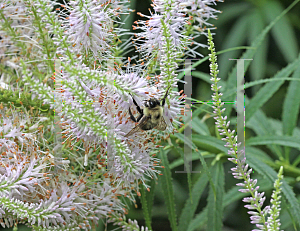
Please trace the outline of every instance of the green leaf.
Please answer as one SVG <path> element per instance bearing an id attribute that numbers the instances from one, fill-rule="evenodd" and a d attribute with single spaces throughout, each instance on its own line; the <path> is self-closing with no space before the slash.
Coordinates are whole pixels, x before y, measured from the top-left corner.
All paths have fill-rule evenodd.
<path id="1" fill-rule="evenodd" d="M 212 106 L 208 104 L 202 104 L 202 105 L 198 107 L 195 111 L 192 112 L 193 117 L 196 117 L 203 112 L 209 112 L 206 110 Z M 209 113 L 211 113 L 210 111 Z"/>
<path id="2" fill-rule="evenodd" d="M 152 215 L 152 210 L 154 197 L 156 182 L 157 181 L 153 179 L 152 181 L 151 179 L 150 188 L 150 192 L 147 191 L 146 194 L 146 199 L 148 207 L 148 212 L 151 219 Z"/>
<path id="3" fill-rule="evenodd" d="M 193 77 L 196 77 L 203 80 L 204 81 L 210 84 L 212 84 L 211 77 L 209 74 L 203 72 L 197 71 L 193 71 L 192 74 Z M 220 79 L 219 84 L 224 87 L 226 86 L 226 82 L 222 80 L 221 81 Z"/>
<path id="4" fill-rule="evenodd" d="M 292 135 L 293 131 L 296 126 L 297 121 L 299 113 L 300 101 L 300 96 L 299 92 L 300 86 L 300 81 L 296 81 L 300 80 L 300 64 L 294 73 L 292 77 L 298 80 L 295 80 L 290 82 L 285 99 L 284 100 L 282 116 L 283 126 L 283 134 L 288 135 Z"/>
<path id="5" fill-rule="evenodd" d="M 209 136 L 210 134 L 210 132 L 206 124 L 197 117 L 194 117 L 191 122 L 191 128 L 196 132 L 199 134 L 206 136 Z"/>
<path id="6" fill-rule="evenodd" d="M 251 138 L 247 140 L 246 141 L 246 145 L 250 146 L 251 145 L 261 145 L 272 144 L 276 144 L 284 146 L 292 147 L 300 150 L 300 142 L 299 137 L 283 136 L 274 136 L 276 135 L 271 136 L 267 135 L 269 136 L 259 136 Z"/>
<path id="7" fill-rule="evenodd" d="M 265 162 L 266 161 L 273 161 L 273 160 L 270 156 L 260 149 L 254 147 L 248 146 L 245 149 L 247 154 L 251 155 L 252 156 L 257 159 Z"/>
<path id="8" fill-rule="evenodd" d="M 181 215 L 179 221 L 179 230 L 185 230 L 188 226 L 193 217 L 199 203 L 199 201 L 204 190 L 207 184 L 208 180 L 207 175 L 205 174 L 201 174 L 197 181 L 195 184 L 194 184 L 191 195 L 193 197 L 187 200 L 181 213 Z M 192 200 L 192 204 L 191 202 Z"/>
<path id="9" fill-rule="evenodd" d="M 245 89 L 258 85 L 265 83 L 277 81 L 300 81 L 300 79 L 297 79 L 289 77 L 282 77 L 284 78 L 279 78 L 273 79 L 275 78 L 263 79 L 257 80 L 249 82 L 246 82 L 242 88 L 238 88 L 238 89 L 235 87 L 230 90 L 227 91 L 223 94 L 222 99 L 225 100 L 226 100 L 235 95 L 236 95 L 236 90 L 241 90 Z M 223 86 L 222 84 L 221 86 Z M 225 85 L 226 87 L 226 84 Z"/>
<path id="10" fill-rule="evenodd" d="M 210 183 L 213 189 L 214 193 L 215 196 L 216 194 L 215 188 L 214 186 L 211 175 L 210 171 L 209 171 L 206 163 L 204 159 L 204 158 L 195 145 L 195 144 L 188 139 L 184 139 L 184 135 L 180 133 L 175 133 L 174 136 L 175 136 L 181 140 L 186 144 L 190 146 L 189 147 L 195 151 L 199 154 L 200 161 L 203 167 L 203 168 L 207 175 Z"/>
<path id="11" fill-rule="evenodd" d="M 144 216 L 146 225 L 150 230 L 152 230 L 151 223 L 151 218 L 149 213 L 148 204 L 146 198 L 146 191 L 143 185 L 141 183 L 140 187 L 140 191 L 141 195 L 140 199 L 142 206 Z"/>
<path id="12" fill-rule="evenodd" d="M 155 183 L 156 183 L 154 179 L 153 178 L 150 182 L 150 192 L 146 191 L 146 190 L 142 184 L 140 186 L 141 197 L 140 198 L 144 215 L 146 226 L 151 230 L 152 230 L 151 223 L 151 218 L 153 202 L 154 197 Z"/>
<path id="13" fill-rule="evenodd" d="M 294 160 L 292 164 L 292 166 L 296 167 L 300 162 L 300 155 L 297 155 L 299 156 L 295 159 Z"/>
<path id="14" fill-rule="evenodd" d="M 247 33 L 246 33 L 250 19 L 250 15 L 248 12 L 247 14 L 240 17 L 236 20 L 228 33 L 228 35 L 223 39 L 221 50 L 225 49 L 241 45 L 245 42 L 247 37 L 246 38 Z M 219 56 L 219 68 L 220 66 L 219 78 L 223 79 L 224 80 L 231 67 L 234 63 L 228 59 L 232 58 L 237 58 L 237 57 L 240 52 L 241 51 L 236 50 L 234 51 L 225 53 L 225 54 Z"/>
<path id="15" fill-rule="evenodd" d="M 282 189 L 283 195 L 287 200 L 291 206 L 290 209 L 291 209 L 292 219 L 295 220 L 300 226 L 300 206 L 290 185 L 288 185 L 284 178 L 282 184 Z M 270 181 L 270 182 L 274 182 L 277 178 L 277 173 L 270 167 L 266 164 L 249 155 L 246 154 L 246 162 L 255 170 L 262 175 L 267 177 Z"/>
<path id="16" fill-rule="evenodd" d="M 255 95 L 246 106 L 245 110 L 246 114 L 245 121 L 247 122 L 254 114 L 257 110 L 259 108 L 266 102 L 268 101 L 284 82 L 284 80 L 280 80 L 282 81 L 276 81 L 269 83 L 265 84 Z M 288 76 L 296 69 L 299 64 L 300 66 L 300 57 L 286 67 L 284 68 L 276 74 L 273 78 L 280 78 Z"/>
<path id="17" fill-rule="evenodd" d="M 257 48 L 255 49 L 249 49 L 243 53 L 243 54 L 240 59 L 253 59 L 253 57 L 257 51 L 262 42 L 266 36 L 267 34 L 271 29 L 278 21 L 280 19 L 292 8 L 299 2 L 299 0 L 295 0 L 294 2 L 279 15 L 261 32 L 251 44 L 251 47 Z M 227 84 L 224 93 L 226 93 L 235 87 L 236 89 L 236 82 L 237 64 L 229 74 Z M 231 114 L 232 106 L 225 105 L 226 110 L 224 114 L 228 116 Z M 245 61 L 244 70 L 246 72 L 250 64 L 250 62 Z M 233 101 L 235 97 L 236 96 L 232 96 L 229 100 Z"/>
<path id="18" fill-rule="evenodd" d="M 298 51 L 297 38 L 296 40 L 295 34 L 292 27 L 287 18 L 288 17 L 283 17 L 272 29 L 273 38 L 274 38 L 285 59 L 288 63 L 291 62 L 296 59 Z M 267 1 L 263 6 L 263 12 L 264 14 L 267 18 L 269 22 L 275 19 L 278 14 L 284 10 L 279 1 Z"/>
<path id="19" fill-rule="evenodd" d="M 190 148 L 194 150 L 198 148 L 197 147 L 190 139 L 185 139 L 184 135 L 180 133 L 174 133 L 174 136 L 181 140 L 183 143 L 187 144 Z"/>
<path id="20" fill-rule="evenodd" d="M 265 75 L 265 72 L 267 64 L 267 57 L 268 41 L 269 40 L 265 39 L 260 46 L 260 50 L 259 48 L 253 58 L 252 65 L 250 65 L 250 69 L 249 69 L 251 80 L 256 80 L 263 79 Z M 249 27 L 249 38 L 250 44 L 255 39 L 264 28 L 265 27 L 264 23 L 263 16 L 261 13 L 260 9 L 256 8 L 252 15 L 251 14 L 252 20 L 252 24 L 256 26 Z M 253 95 L 259 90 L 260 86 L 256 86 L 252 90 Z"/>
<path id="21" fill-rule="evenodd" d="M 188 225 L 187 231 L 193 231 L 199 227 L 205 226 L 204 225 L 207 221 L 208 218 L 207 217 L 208 208 L 206 207 L 201 213 L 197 214 L 195 218 L 191 221 L 189 227 Z"/>
<path id="22" fill-rule="evenodd" d="M 184 159 L 182 158 L 174 160 L 169 166 L 171 170 L 172 169 L 179 166 L 184 164 Z M 205 151 L 201 152 L 201 154 L 202 154 L 204 158 L 211 158 L 216 156 L 213 154 L 208 153 L 210 152 L 203 152 Z M 199 155 L 198 152 L 192 152 L 192 157 L 191 159 L 192 161 L 197 160 L 199 159 Z"/>
<path id="23" fill-rule="evenodd" d="M 283 129 L 282 122 L 279 120 L 271 118 L 268 118 L 268 120 L 270 124 L 273 128 L 275 130 L 275 134 L 278 135 L 283 135 L 283 132 L 282 134 Z M 295 127 L 293 131 L 293 132 L 292 136 L 296 137 L 300 137 L 300 128 L 296 127 Z"/>
<path id="24" fill-rule="evenodd" d="M 249 10 L 249 6 L 250 6 L 248 2 L 236 2 L 232 4 L 230 4 L 220 5 L 220 9 L 222 12 L 223 13 L 219 15 L 218 20 L 215 24 L 217 27 L 221 27 L 220 26 L 225 24 L 231 20 L 232 20 L 237 17 L 238 17 L 242 14 L 248 10 Z"/>
<path id="25" fill-rule="evenodd" d="M 210 190 L 208 198 L 208 211 L 207 216 L 208 214 L 207 230 L 217 231 L 221 230 L 222 226 L 223 209 L 222 202 L 223 204 L 223 199 L 224 189 L 225 179 L 223 165 L 221 161 L 218 161 L 212 168 L 213 177 L 214 185 L 216 185 L 216 190 L 217 192 L 216 197 L 214 197 L 210 186 Z"/>
<path id="26" fill-rule="evenodd" d="M 227 49 L 216 52 L 216 55 L 218 55 L 232 51 L 244 49 L 254 49 L 254 48 L 247 46 L 240 46 L 238 47 L 234 47 Z M 205 56 L 205 57 L 192 64 L 192 68 L 194 68 L 198 66 L 204 62 L 208 60 L 209 60 L 209 56 Z M 178 79 L 182 79 L 184 75 L 184 71 L 183 71 L 179 73 L 177 77 Z"/>
<path id="27" fill-rule="evenodd" d="M 298 79 L 287 77 L 283 77 L 285 78 L 279 78 L 273 79 L 275 78 L 266 79 L 262 79 L 254 81 L 248 82 L 246 82 L 244 87 L 242 88 L 246 89 L 251 87 L 254 86 L 265 83 L 279 81 L 284 80 L 282 81 L 287 81 L 300 82 L 300 79 Z"/>
<path id="28" fill-rule="evenodd" d="M 227 143 L 224 141 L 220 140 L 215 137 L 201 135 L 197 134 L 193 134 L 192 139 L 193 141 L 197 146 L 202 148 L 203 147 L 214 149 L 216 153 L 221 151 L 227 154 L 228 150 L 229 149 L 223 146 Z"/>
<path id="29" fill-rule="evenodd" d="M 168 217 L 173 231 L 177 231 L 177 219 L 175 209 L 174 191 L 173 188 L 171 172 L 169 167 L 169 163 L 167 157 L 167 156 L 161 148 L 159 153 L 162 161 L 162 166 L 163 164 L 164 168 L 162 171 L 163 175 L 159 177 L 159 179 L 161 183 L 165 201 L 168 211 Z"/>
<path id="30" fill-rule="evenodd" d="M 192 186 L 191 175 L 191 171 L 187 171 L 187 178 L 189 189 L 190 198 L 192 199 L 191 196 Z M 185 157 L 184 156 L 185 154 L 182 148 L 178 147 L 173 147 L 177 150 L 176 151 L 180 153 L 181 157 L 181 158 L 184 162 Z M 186 160 L 190 162 L 184 164 L 187 164 L 188 166 L 185 165 L 185 168 L 192 168 L 192 164 L 191 160 Z M 191 163 L 191 167 L 190 165 Z"/>
<path id="31" fill-rule="evenodd" d="M 284 100 L 283 107 L 282 116 L 283 126 L 283 134 L 288 135 L 292 135 L 293 131 L 296 126 L 299 113 L 300 99 L 300 94 L 298 94 L 298 93 L 300 86 L 300 65 L 296 70 L 293 75 L 294 80 L 289 83 L 289 85 L 286 96 Z M 285 150 L 285 158 L 289 161 L 290 148 L 286 147 Z"/>
<path id="32" fill-rule="evenodd" d="M 294 225 L 295 227 L 295 221 L 291 219 L 292 216 L 289 207 L 291 206 L 285 201 L 287 200 L 282 200 L 282 202 L 281 206 L 282 210 L 280 211 L 280 215 L 279 217 L 280 221 L 282 224 L 280 228 L 283 230 L 287 230 Z M 293 231 L 298 229 L 294 227 Z M 298 196 L 298 203 L 300 203 L 299 198 Z"/>
<path id="33" fill-rule="evenodd" d="M 267 136 L 275 134 L 275 130 L 272 128 L 271 124 L 268 119 L 262 111 L 263 110 L 259 109 L 257 111 L 251 119 L 246 123 L 246 127 L 250 128 L 259 136 Z M 266 146 L 275 154 L 280 158 L 282 159 L 282 148 L 276 145 L 271 144 Z M 247 99 L 246 97 L 246 101 L 247 103 Z"/>

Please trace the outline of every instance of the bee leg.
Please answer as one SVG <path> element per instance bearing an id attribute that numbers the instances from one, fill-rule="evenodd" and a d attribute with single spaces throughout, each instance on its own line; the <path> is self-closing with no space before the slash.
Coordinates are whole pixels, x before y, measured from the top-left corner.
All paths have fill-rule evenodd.
<path id="1" fill-rule="evenodd" d="M 135 105 L 137 109 L 137 111 L 141 114 L 143 114 L 143 112 L 139 106 L 136 102 L 134 98 L 132 96 L 133 102 Z"/>
<path id="2" fill-rule="evenodd" d="M 171 87 L 169 87 L 166 92 L 162 100 L 162 105 L 160 106 L 164 106 L 165 104 L 165 100 L 168 94 L 168 92 L 170 88 Z"/>
<path id="3" fill-rule="evenodd" d="M 137 122 L 139 122 L 144 115 L 143 113 L 142 114 L 141 113 L 137 119 Z"/>
<path id="4" fill-rule="evenodd" d="M 134 117 L 130 109 L 129 107 L 129 109 L 130 119 L 135 122 L 137 122 L 136 118 Z"/>

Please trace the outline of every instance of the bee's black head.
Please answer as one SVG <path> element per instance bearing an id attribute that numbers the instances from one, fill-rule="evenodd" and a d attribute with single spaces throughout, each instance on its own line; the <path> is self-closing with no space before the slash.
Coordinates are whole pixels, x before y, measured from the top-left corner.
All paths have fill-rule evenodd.
<path id="1" fill-rule="evenodd" d="M 148 107 L 153 108 L 160 105 L 160 101 L 157 99 L 153 97 L 154 98 L 150 98 L 146 103 L 145 106 Z"/>

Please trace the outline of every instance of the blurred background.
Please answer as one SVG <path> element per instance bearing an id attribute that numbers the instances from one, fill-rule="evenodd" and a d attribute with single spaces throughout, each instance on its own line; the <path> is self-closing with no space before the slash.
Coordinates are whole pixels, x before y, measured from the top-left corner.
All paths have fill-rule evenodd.
<path id="1" fill-rule="evenodd" d="M 216 51 L 242 46 L 250 46 L 255 37 L 286 8 L 294 1 L 288 0 L 228 0 L 219 3 L 214 7 L 222 12 L 217 19 L 209 22 L 213 24 L 218 28 L 214 32 L 214 39 Z M 300 2 L 291 11 L 274 26 L 260 46 L 245 76 L 245 82 L 270 78 L 278 71 L 298 57 L 300 44 Z M 247 231 L 255 228 L 250 224 L 250 220 L 243 202 L 239 199 L 227 206 L 223 213 L 223 231 Z M 152 223 L 153 231 L 171 231 L 167 210 L 164 200 L 161 183 L 156 182 L 152 214 Z M 189 192 L 186 174 L 176 174 L 175 171 L 183 171 L 183 165 L 171 169 L 175 196 L 177 217 L 179 217 L 183 207 L 189 196 Z M 266 116 L 278 121 L 282 120 L 282 106 L 290 81 L 286 81 L 278 90 L 261 108 Z M 238 59 L 245 50 L 235 50 L 218 55 L 219 77 L 225 81 L 236 62 L 228 59 Z M 193 76 L 193 98 L 203 101 L 209 101 L 211 97 L 210 84 L 198 77 Z M 127 217 L 138 220 L 140 225 L 145 225 L 142 208 L 138 197 L 137 200 L 137 208 L 131 204 Z M 224 159 L 225 185 L 225 192 L 231 189 L 237 182 L 229 172 L 233 165 Z M 282 229 L 289 231 L 295 230 L 284 201 L 281 217 Z M 150 0 L 131 0 L 131 7 L 147 15 L 151 4 Z M 253 172 L 253 178 L 257 178 L 259 183 L 266 190 L 267 202 L 271 196 L 270 183 L 264 177 Z M 298 176 L 286 174 L 285 178 L 293 188 L 299 203 L 300 195 L 300 184 L 294 179 Z M 205 187 L 195 214 L 201 213 L 207 204 L 208 186 Z M 246 95 L 251 99 L 264 84 L 260 84 L 250 88 L 246 89 Z M 209 62 L 206 61 L 196 68 L 199 73 L 209 74 Z M 205 122 L 210 134 L 215 135 L 214 120 L 209 118 Z M 173 150 L 168 153 L 168 157 L 170 164 L 180 155 Z M 201 171 L 202 167 L 199 160 L 193 162 L 193 171 Z M 138 19 L 138 15 L 132 15 L 126 24 L 131 29 L 132 22 Z M 254 131 L 246 127 L 246 139 L 255 135 Z M 260 146 L 261 150 L 265 151 L 271 158 L 276 159 L 265 146 Z M 196 41 L 207 44 L 207 37 L 202 36 Z M 199 225 L 195 230 L 206 230 L 205 222 Z M 191 175 L 193 184 L 198 178 L 200 174 L 195 173 Z M 198 49 L 205 57 L 209 52 L 204 49 Z M 300 155 L 298 150 L 292 150 L 292 156 Z M 104 224 L 100 224 L 96 230 L 105 230 Z M 197 119 L 202 120 L 207 114 L 201 113 Z M 106 230 L 114 230 L 118 227 L 109 225 Z M 31 230 L 20 225 L 19 231 Z M 205 158 L 208 164 L 212 162 L 214 158 Z M 213 152 L 205 149 L 205 147 L 199 147 L 200 150 Z M 299 118 L 296 126 L 300 127 L 300 122 Z M 231 114 L 234 118 L 235 111 Z M 134 56 L 133 53 L 126 56 Z"/>

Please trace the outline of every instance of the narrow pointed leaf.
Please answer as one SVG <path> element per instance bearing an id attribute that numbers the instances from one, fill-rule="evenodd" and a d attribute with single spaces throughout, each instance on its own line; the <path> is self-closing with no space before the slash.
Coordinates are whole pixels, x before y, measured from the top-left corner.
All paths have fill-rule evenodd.
<path id="1" fill-rule="evenodd" d="M 245 119 L 246 122 L 252 117 L 257 110 L 259 108 L 270 99 L 273 95 L 279 88 L 284 82 L 284 80 L 280 80 L 282 81 L 276 81 L 265 84 L 256 94 L 250 101 L 246 106 L 245 110 L 246 114 Z M 298 59 L 297 59 L 286 67 L 284 68 L 276 74 L 273 78 L 280 78 L 288 76 L 300 65 L 300 59 L 298 56 Z"/>
<path id="2" fill-rule="evenodd" d="M 268 119 L 261 109 L 258 109 L 252 118 L 246 123 L 246 127 L 251 128 L 257 135 L 258 136 L 267 136 L 275 134 L 275 130 L 272 127 Z M 282 158 L 282 149 L 280 146 L 272 144 L 267 144 L 267 147 L 275 154 L 280 158 L 281 156 Z M 246 97 L 246 101 L 247 103 L 247 99 Z"/>
<path id="3" fill-rule="evenodd" d="M 253 58 L 252 65 L 250 65 L 250 76 L 252 80 L 256 80 L 263 79 L 265 75 L 265 71 L 267 64 L 267 57 L 268 41 L 269 40 L 265 39 L 260 46 Z M 255 40 L 255 39 L 264 28 L 265 26 L 263 17 L 264 17 L 259 8 L 256 8 L 252 15 L 252 22 L 255 26 L 250 27 L 249 40 L 250 42 Z M 255 86 L 252 90 L 253 95 L 259 90 L 260 86 Z"/>
<path id="4" fill-rule="evenodd" d="M 150 191 L 149 193 L 141 183 L 140 188 L 141 196 L 140 198 L 142 206 L 144 216 L 146 225 L 148 228 L 152 230 L 151 224 L 152 210 L 153 201 L 154 195 L 155 185 L 155 181 L 153 178 L 150 183 Z"/>
<path id="5" fill-rule="evenodd" d="M 238 17 L 249 9 L 250 5 L 248 2 L 235 2 L 235 3 L 224 5 L 220 5 L 220 9 L 222 12 L 223 13 L 219 15 L 218 19 L 219 20 L 215 23 L 218 28 L 222 25 L 229 22 L 229 21 L 234 19 L 234 18 Z"/>
<path id="6" fill-rule="evenodd" d="M 289 85 L 286 96 L 284 100 L 282 117 L 283 125 L 283 134 L 289 135 L 293 135 L 293 131 L 296 126 L 297 121 L 299 113 L 300 101 L 300 96 L 299 92 L 300 86 L 300 81 L 296 81 L 300 79 L 300 64 L 294 73 L 293 78 L 297 80 L 295 80 L 290 82 Z"/>
<path id="7" fill-rule="evenodd" d="M 210 192 L 208 198 L 208 211 L 207 216 L 208 214 L 207 230 L 216 231 L 222 230 L 223 205 L 222 204 L 223 202 L 225 178 L 224 173 L 223 165 L 221 161 L 218 161 L 212 168 L 213 177 L 214 185 L 215 183 L 217 193 L 215 198 L 211 192 L 212 189 L 210 187 Z"/>
<path id="8" fill-rule="evenodd" d="M 179 230 L 185 230 L 189 225 L 189 224 L 193 217 L 199 203 L 199 201 L 204 190 L 207 184 L 208 180 L 207 176 L 206 174 L 202 174 L 196 182 L 193 187 L 191 195 L 192 195 L 192 204 L 190 198 L 186 200 L 186 202 L 182 211 L 181 214 L 179 221 Z"/>
<path id="9" fill-rule="evenodd" d="M 220 151 L 226 153 L 228 152 L 228 148 L 227 148 L 223 146 L 227 143 L 215 137 L 207 136 L 196 134 L 194 135 L 193 133 L 192 139 L 195 144 L 200 147 L 205 147 L 209 148 L 214 149 L 217 151 L 215 152 Z"/>
<path id="10" fill-rule="evenodd" d="M 172 179 L 171 172 L 169 166 L 169 162 L 165 153 L 161 148 L 160 151 L 160 157 L 162 161 L 162 165 L 164 166 L 162 173 L 163 175 L 159 177 L 159 179 L 161 183 L 165 201 L 167 208 L 168 212 L 168 216 L 172 229 L 172 231 L 177 231 L 177 218 L 175 208 L 174 190 L 173 189 Z"/>
<path id="11" fill-rule="evenodd" d="M 172 169 L 179 166 L 184 164 L 184 159 L 180 158 L 175 160 L 169 165 L 170 169 Z M 201 154 L 202 154 L 204 158 L 211 158 L 215 157 L 215 154 L 211 154 L 208 152 L 202 152 L 201 150 Z M 192 159 L 191 159 L 192 161 L 199 160 L 199 156 L 198 152 L 192 152 Z"/>
<path id="12" fill-rule="evenodd" d="M 287 17 L 283 17 L 276 24 L 272 29 L 271 33 L 273 34 L 273 37 L 277 44 L 286 61 L 291 62 L 296 59 L 298 51 L 298 49 L 297 40 L 292 26 L 289 21 Z M 264 14 L 269 21 L 269 22 L 275 19 L 277 15 L 279 15 L 284 9 L 281 5 L 279 1 L 268 1 L 264 4 L 262 8 Z"/>
<path id="13" fill-rule="evenodd" d="M 192 119 L 191 124 L 192 129 L 199 134 L 209 136 L 210 134 L 210 132 L 208 128 L 207 124 L 202 121 L 197 117 L 196 117 Z"/>
<path id="14" fill-rule="evenodd" d="M 289 147 L 292 147 L 300 150 L 300 139 L 299 137 L 285 136 L 277 136 L 275 135 L 271 136 L 267 135 L 269 136 L 259 136 L 251 138 L 247 140 L 246 141 L 246 145 L 250 146 L 251 145 L 259 145 L 276 144 Z"/>
<path id="15" fill-rule="evenodd" d="M 214 195 L 216 195 L 216 194 L 215 188 L 212 180 L 211 174 L 204 159 L 204 158 L 197 148 L 197 146 L 192 142 L 188 139 L 184 139 L 184 135 L 179 133 L 175 133 L 174 136 L 175 136 L 184 142 L 185 142 L 185 144 L 189 145 L 190 148 L 194 150 L 194 151 L 198 153 L 201 163 L 208 177 L 209 181 L 212 186 L 214 193 L 215 191 Z M 194 138 L 195 134 L 194 136 L 193 134 L 193 140 Z"/>
<path id="16" fill-rule="evenodd" d="M 295 0 L 294 2 L 279 15 L 261 32 L 251 44 L 251 47 L 257 48 L 255 49 L 249 49 L 244 52 L 240 59 L 253 59 L 253 57 L 257 51 L 262 42 L 265 38 L 267 34 L 276 23 L 292 8 L 299 2 L 299 0 Z M 226 90 L 223 92 L 226 93 L 229 91 L 234 87 L 236 88 L 236 81 L 237 65 L 235 65 L 235 66 L 228 76 L 228 82 L 227 80 Z M 226 110 L 225 113 L 228 117 L 230 114 L 233 106 L 231 105 L 225 105 Z M 249 61 L 245 61 L 244 70 L 246 72 L 250 64 L 250 62 Z M 228 99 L 233 101 L 235 97 L 234 95 L 231 99 Z"/>
<path id="17" fill-rule="evenodd" d="M 231 29 L 228 33 L 228 35 L 223 40 L 221 50 L 237 46 L 243 45 L 243 44 L 246 40 L 247 33 L 247 29 L 250 22 L 250 16 L 251 16 L 248 12 L 247 14 L 237 19 L 237 21 L 232 25 Z M 224 80 L 231 67 L 234 63 L 228 59 L 232 58 L 236 58 L 239 56 L 240 52 L 239 50 L 233 50 L 235 51 L 225 53 L 219 56 L 219 63 L 218 61 L 220 68 L 219 77 Z"/>

